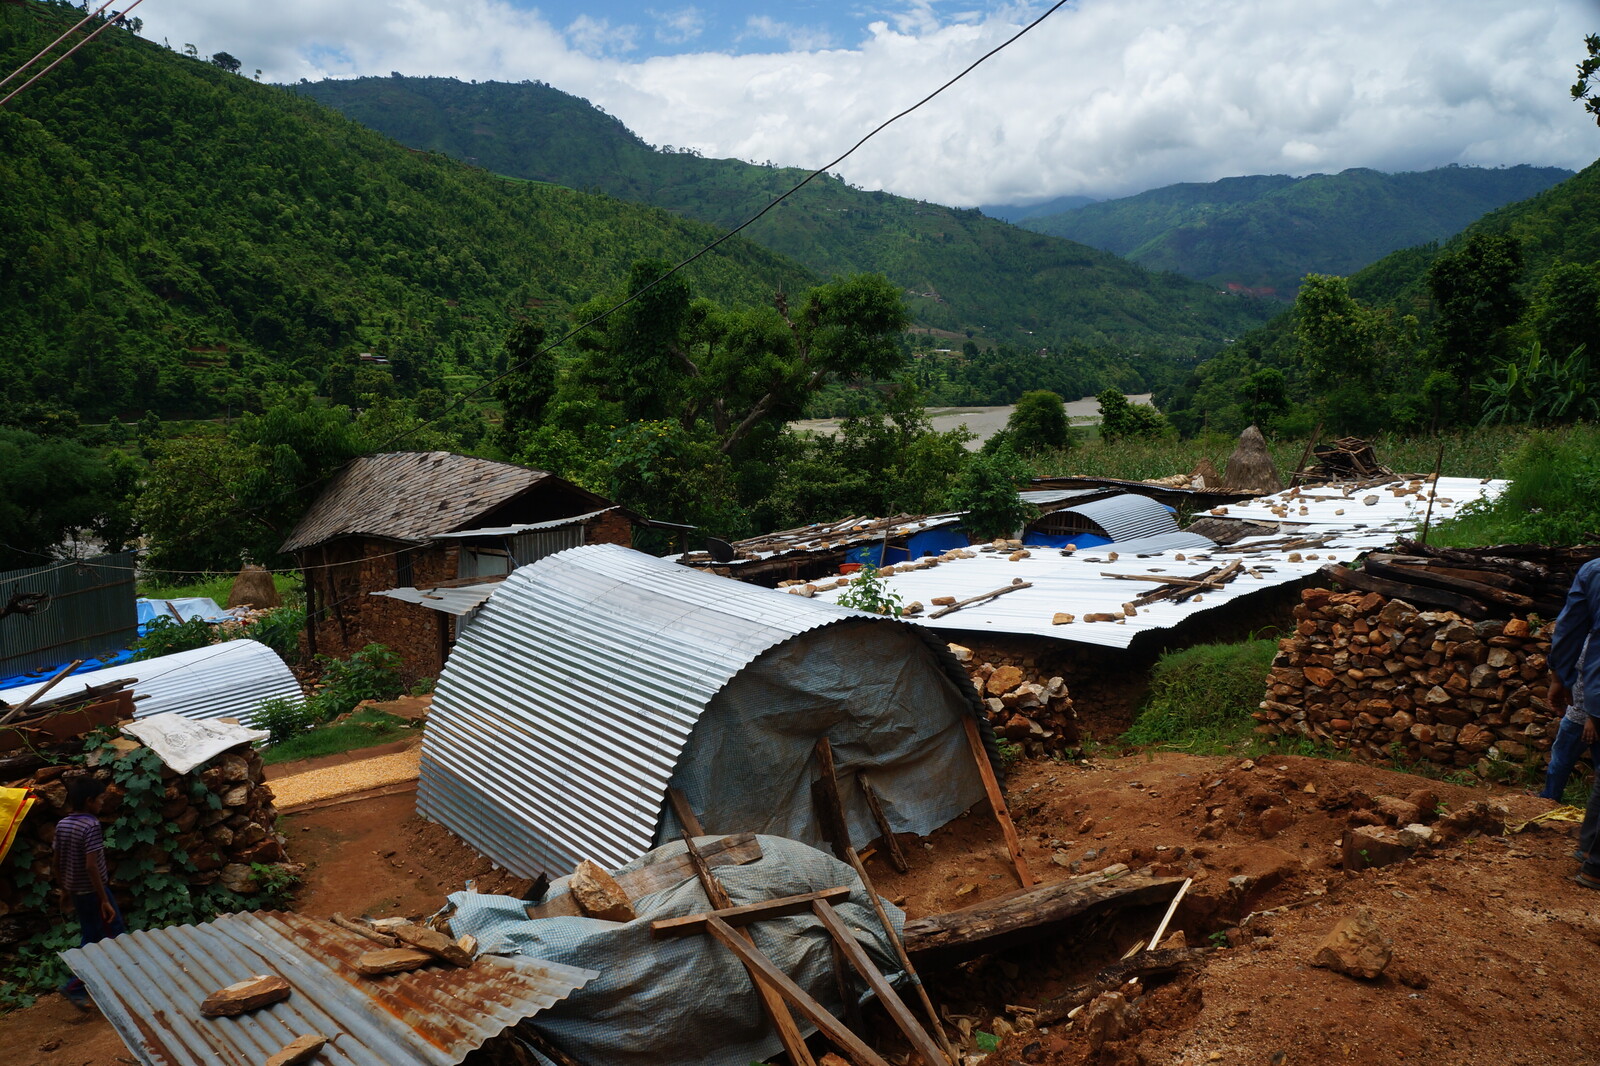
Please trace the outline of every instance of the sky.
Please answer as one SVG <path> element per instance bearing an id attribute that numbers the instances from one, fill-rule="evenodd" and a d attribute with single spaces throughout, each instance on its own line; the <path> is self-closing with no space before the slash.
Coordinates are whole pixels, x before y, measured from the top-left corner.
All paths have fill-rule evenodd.
<path id="1" fill-rule="evenodd" d="M 1301 175 L 1363 166 L 1392 172 L 1450 165 L 1504 166 L 1525 163 L 1580 169 L 1600 155 L 1600 129 L 1568 95 L 1586 34 L 1600 32 L 1600 0 L 1075 0 L 832 169 L 855 185 L 956 206 L 1034 203 L 1067 194 L 1107 199 L 1173 183 L 1264 173 Z M 503 81 L 539 80 L 597 104 L 652 144 L 693 148 L 706 155 L 814 169 L 836 158 L 879 123 L 908 107 L 1047 10 L 1048 4 L 945 0 L 791 0 L 783 5 L 742 0 L 547 0 L 148 0 L 138 8 L 146 38 L 232 54 L 268 82 L 398 73 Z"/>

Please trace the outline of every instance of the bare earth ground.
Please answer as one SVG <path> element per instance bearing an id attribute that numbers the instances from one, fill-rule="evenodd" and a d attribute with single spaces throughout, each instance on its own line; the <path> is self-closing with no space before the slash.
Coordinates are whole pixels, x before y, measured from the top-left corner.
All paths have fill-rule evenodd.
<path id="1" fill-rule="evenodd" d="M 1175 921 L 1192 946 L 1224 942 L 1194 977 L 1153 982 L 1132 1034 L 1095 1052 L 1072 1027 L 1017 1031 L 987 1060 L 995 1066 L 1103 1063 L 1173 1066 L 1219 1062 L 1283 1066 L 1312 1063 L 1573 1064 L 1600 1061 L 1600 1017 L 1589 1002 L 1600 929 L 1593 912 L 1600 898 L 1575 885 L 1569 826 L 1533 827 L 1515 836 L 1471 838 L 1399 865 L 1352 875 L 1341 871 L 1335 845 L 1361 795 L 1406 795 L 1428 788 L 1447 811 L 1487 798 L 1507 805 L 1515 822 L 1550 809 L 1551 803 L 1501 789 L 1467 788 L 1353 764 L 1295 757 L 1258 761 L 1166 754 L 1097 760 L 1088 765 L 1039 762 L 1015 767 L 1009 794 L 1032 869 L 1044 881 L 1121 862 L 1197 879 Z M 413 813 L 414 795 L 403 794 L 331 806 L 284 818 L 291 854 L 311 867 L 296 909 L 312 914 L 429 914 L 470 876 L 481 891 L 516 891 L 522 886 Z M 1000 1034 L 1053 994 L 1087 977 L 1153 931 L 1163 908 L 1129 909 L 1026 947 L 923 976 L 954 1025 Z M 918 916 L 960 907 L 1014 890 L 1015 878 L 994 824 L 980 808 L 911 847 L 912 870 L 898 876 L 878 857 L 869 863 L 879 890 Z M 0 1060 L 10 1066 L 131 1061 L 107 1025 L 49 995 L 32 1008 L 0 1018 Z M 1336 920 L 1365 907 L 1396 946 L 1386 974 L 1369 983 L 1308 966 L 1316 946 Z M 1289 824 L 1266 836 L 1259 813 L 1276 807 Z"/>

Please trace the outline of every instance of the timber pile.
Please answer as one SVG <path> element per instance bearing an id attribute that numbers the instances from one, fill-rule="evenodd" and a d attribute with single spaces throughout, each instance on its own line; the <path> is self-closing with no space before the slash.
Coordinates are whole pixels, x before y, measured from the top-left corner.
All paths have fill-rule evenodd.
<path id="1" fill-rule="evenodd" d="M 1257 717 L 1262 732 L 1301 735 L 1374 758 L 1405 757 L 1445 767 L 1468 767 L 1493 758 L 1538 766 L 1545 760 L 1558 717 L 1547 702 L 1549 631 L 1535 632 L 1525 619 L 1468 621 L 1455 612 L 1423 611 L 1404 601 L 1370 593 L 1308 589 L 1295 609 L 1296 635 L 1282 640 Z"/>
<path id="2" fill-rule="evenodd" d="M 1436 548 L 1410 540 L 1400 540 L 1396 552 L 1369 555 L 1361 572 L 1330 570 L 1330 575 L 1347 587 L 1399 597 L 1410 602 L 1449 609 L 1476 619 L 1533 613 L 1553 619 L 1562 608 L 1567 591 L 1580 565 L 1600 555 L 1600 547 L 1552 547 L 1540 545 L 1503 545 L 1471 549 Z"/>
<path id="3" fill-rule="evenodd" d="M 1020 744 L 1029 756 L 1038 757 L 1077 746 L 1080 738 L 1077 714 L 1063 677 L 1031 678 L 1019 666 L 983 661 L 968 647 L 951 643 L 949 649 L 966 670 L 979 695 L 996 734 L 1010 742 Z"/>
<path id="4" fill-rule="evenodd" d="M 124 853 L 107 847 L 108 864 L 113 874 L 113 888 L 124 907 L 141 891 L 139 883 L 116 878 L 119 858 L 148 859 L 163 873 L 171 866 L 166 843 L 187 851 L 196 869 L 188 883 L 198 886 L 218 883 L 234 892 L 251 896 L 261 889 L 254 864 L 282 864 L 286 858 L 282 840 L 273 830 L 277 814 L 271 789 L 265 784 L 261 757 L 247 745 L 221 754 L 186 775 L 164 770 L 165 789 L 141 801 L 112 779 L 111 763 L 144 750 L 139 742 L 119 737 L 112 750 L 99 753 L 99 765 L 93 768 L 64 764 L 41 767 L 25 777 L 1 781 L 5 786 L 30 788 L 37 800 L 25 819 L 6 863 L 12 873 L 27 868 L 35 880 L 51 885 L 52 840 L 56 822 L 68 813 L 66 779 L 86 773 L 106 782 L 103 791 L 88 804 L 105 826 L 128 813 L 126 806 L 139 801 L 154 805 L 163 825 L 171 822 L 177 832 L 161 829 L 161 842 L 139 844 Z M 24 935 L 48 923 L 56 908 L 52 897 L 30 909 L 16 877 L 0 878 L 0 942 Z"/>
<path id="5" fill-rule="evenodd" d="M 1370 443 L 1359 438 L 1348 437 L 1337 440 L 1331 445 L 1318 445 L 1313 450 L 1314 463 L 1296 474 L 1295 479 L 1300 482 L 1318 482 L 1379 479 L 1392 480 L 1398 475 L 1378 461 Z"/>

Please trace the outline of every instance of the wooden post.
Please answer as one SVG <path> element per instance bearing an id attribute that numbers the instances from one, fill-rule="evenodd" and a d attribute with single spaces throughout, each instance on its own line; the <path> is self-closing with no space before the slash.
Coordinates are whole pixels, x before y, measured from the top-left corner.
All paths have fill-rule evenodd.
<path id="1" fill-rule="evenodd" d="M 21 716 L 26 710 L 37 702 L 58 683 L 83 664 L 84 660 L 79 659 L 71 662 L 19 704 L 8 711 L 0 719 L 0 724 L 4 724 Z"/>
<path id="2" fill-rule="evenodd" d="M 748 930 L 736 931 L 714 916 L 707 924 L 710 931 L 734 950 L 746 967 L 761 1003 L 790 1058 L 792 1066 L 817 1066 L 782 995 L 771 984 L 767 975 L 746 956 L 749 952 L 765 960 L 765 956 L 755 949 L 753 937 Z M 691 863 L 712 907 L 719 911 L 732 906 L 730 897 L 687 832 L 683 838 Z"/>
<path id="3" fill-rule="evenodd" d="M 1431 518 L 1434 502 L 1438 494 L 1438 480 L 1442 466 L 1442 461 L 1445 449 L 1445 444 L 1441 443 L 1435 465 L 1431 482 L 1428 505 L 1419 540 L 1422 545 L 1426 546 L 1431 523 Z"/>
<path id="4" fill-rule="evenodd" d="M 982 740 L 977 719 L 971 715 L 964 715 L 963 720 L 969 743 L 987 794 L 990 805 L 999 824 L 1022 887 L 1031 888 L 1036 884 L 1023 855 L 1018 837 L 992 766 Z"/>
<path id="5" fill-rule="evenodd" d="M 908 872 L 909 864 L 896 836 L 890 827 L 878 795 L 865 773 L 858 772 L 857 780 L 873 818 L 881 833 L 886 853 L 890 862 L 899 874 Z"/>
<path id="6" fill-rule="evenodd" d="M 818 900 L 813 903 L 813 910 L 847 959 L 867 983 L 898 1028 L 925 1063 L 933 1064 L 943 1057 L 943 1052 L 917 1022 L 892 986 L 878 969 L 828 901 Z"/>
<path id="7" fill-rule="evenodd" d="M 675 815 L 681 826 L 690 836 L 698 838 L 707 835 L 698 818 L 682 792 L 678 789 L 669 787 L 666 792 Z"/>
<path id="8" fill-rule="evenodd" d="M 1292 487 L 1301 483 L 1303 479 L 1302 474 L 1310 455 L 1319 437 L 1324 424 L 1319 420 L 1310 439 L 1304 449 L 1296 469 L 1291 475 L 1290 486 Z"/>
<path id="9" fill-rule="evenodd" d="M 813 804 L 823 836 L 828 842 L 837 858 L 845 860 L 845 849 L 852 847 L 847 823 L 844 817 L 830 741 L 825 736 L 817 740 L 814 751 L 820 776 L 812 786 Z"/>

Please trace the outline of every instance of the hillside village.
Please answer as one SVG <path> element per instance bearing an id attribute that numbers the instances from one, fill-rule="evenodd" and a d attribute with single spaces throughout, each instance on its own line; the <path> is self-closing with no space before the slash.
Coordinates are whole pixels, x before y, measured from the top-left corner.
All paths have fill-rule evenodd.
<path id="1" fill-rule="evenodd" d="M 597 106 L 544 83 L 371 75 L 275 86 L 229 54 L 157 42 L 130 13 L 28 0 L 1 6 L 0 207 L 0 1042 L 6 1066 L 434 1063 L 440 1066 L 1201 1066 L 1213 1063 L 1570 1063 L 1600 1035 L 1582 984 L 1600 935 L 1580 828 L 1594 778 L 1571 610 L 1600 551 L 1600 384 L 1585 353 L 1600 345 L 1600 171 L 1529 165 L 1237 178 L 1046 210 L 949 207 L 788 168 L 653 146 Z M 1592 112 L 1600 37 L 1572 95 Z"/>

